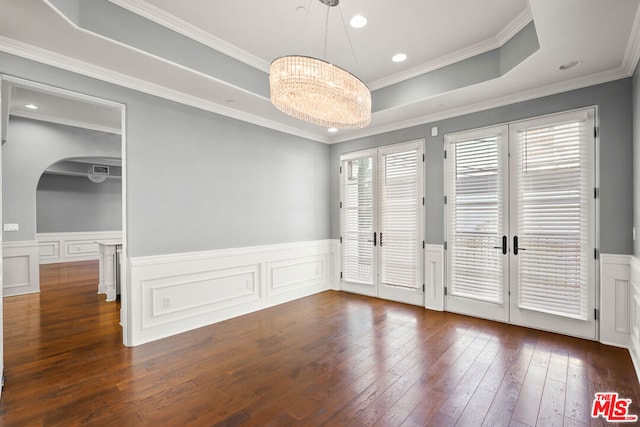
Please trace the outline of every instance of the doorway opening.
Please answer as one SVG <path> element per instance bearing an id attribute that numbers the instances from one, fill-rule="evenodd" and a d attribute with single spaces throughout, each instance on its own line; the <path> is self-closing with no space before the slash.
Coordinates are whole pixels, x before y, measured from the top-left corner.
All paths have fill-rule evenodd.
<path id="1" fill-rule="evenodd" d="M 99 254 L 97 241 L 110 238 L 119 239 L 123 242 L 118 273 L 121 299 L 120 321 L 124 345 L 129 345 L 128 332 L 129 305 L 127 273 L 126 178 L 126 163 L 125 106 L 119 103 L 2 74 L 1 98 L 2 170 L 2 219 L 3 227 L 1 277 L 5 296 L 39 292 L 39 265 L 48 263 L 85 262 L 98 259 Z"/>

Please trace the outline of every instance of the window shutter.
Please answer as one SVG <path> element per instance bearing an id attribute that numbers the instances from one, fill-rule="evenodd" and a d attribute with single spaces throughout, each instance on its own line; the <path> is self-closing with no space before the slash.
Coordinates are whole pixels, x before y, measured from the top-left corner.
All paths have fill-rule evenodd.
<path id="1" fill-rule="evenodd" d="M 343 279 L 348 281 L 369 284 L 373 284 L 373 247 L 372 243 L 373 233 L 373 157 L 366 157 L 343 162 L 343 201 L 342 228 L 343 232 L 342 255 L 342 265 Z"/>
<path id="2" fill-rule="evenodd" d="M 518 304 L 521 308 L 586 320 L 588 315 L 588 299 L 589 279 L 594 247 L 590 231 L 593 226 L 593 140 L 590 136 L 589 120 L 585 113 L 582 117 L 560 121 L 523 128 L 517 131 L 518 148 L 515 154 L 517 199 L 518 245 L 524 249 L 518 252 Z"/>
<path id="3" fill-rule="evenodd" d="M 422 284 L 418 279 L 421 266 L 418 256 L 418 245 L 421 249 L 420 233 L 415 231 L 420 229 L 421 213 L 420 208 L 422 201 L 418 196 L 420 187 L 418 168 L 422 165 L 421 161 L 418 157 L 418 148 L 399 152 L 382 154 L 380 158 L 381 167 L 380 184 L 381 191 L 380 208 L 381 282 L 386 285 L 408 288 L 421 288 Z"/>
<path id="4" fill-rule="evenodd" d="M 503 177 L 500 145 L 505 143 L 501 134 L 494 134 L 468 140 L 454 141 L 448 150 L 451 154 L 448 167 L 448 252 L 448 281 L 451 295 L 499 304 L 504 304 L 503 286 L 504 258 L 497 246 L 501 247 L 506 213 L 503 208 Z"/>

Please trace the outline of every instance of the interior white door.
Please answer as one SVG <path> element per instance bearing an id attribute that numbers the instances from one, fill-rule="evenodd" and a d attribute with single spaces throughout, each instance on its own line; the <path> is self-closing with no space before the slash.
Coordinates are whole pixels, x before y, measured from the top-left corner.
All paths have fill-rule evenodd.
<path id="1" fill-rule="evenodd" d="M 511 280 L 511 323 L 592 339 L 596 339 L 596 322 L 594 312 L 596 306 L 595 261 L 594 250 L 595 246 L 595 169 L 594 112 L 590 109 L 516 123 L 510 126 L 511 162 Z"/>
<path id="2" fill-rule="evenodd" d="M 508 204 L 507 189 L 508 165 L 507 140 L 508 130 L 506 126 L 501 126 L 450 135 L 445 138 L 447 158 L 445 162 L 446 199 L 446 240 L 447 244 L 446 257 L 446 306 L 449 311 L 506 322 L 509 318 L 508 283 L 509 274 L 508 255 Z"/>
<path id="3" fill-rule="evenodd" d="M 381 148 L 346 154 L 341 157 L 341 286 L 342 290 L 423 306 L 424 304 L 423 256 L 424 198 L 423 186 L 424 168 L 424 145 L 422 140 L 392 145 Z"/>
<path id="4" fill-rule="evenodd" d="M 594 109 L 588 109 L 519 122 L 504 126 L 448 135 L 445 140 L 448 158 L 445 162 L 447 243 L 446 264 L 446 310 L 595 340 L 597 324 L 594 311 L 596 307 L 595 216 L 595 164 Z"/>

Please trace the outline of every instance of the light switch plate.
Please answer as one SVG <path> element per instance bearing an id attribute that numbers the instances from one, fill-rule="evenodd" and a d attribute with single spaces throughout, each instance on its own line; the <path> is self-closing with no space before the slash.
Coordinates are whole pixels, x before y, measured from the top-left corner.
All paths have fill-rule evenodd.
<path id="1" fill-rule="evenodd" d="M 431 130 L 431 136 L 434 137 L 438 136 L 438 127 L 436 126 L 437 127 L 432 127 Z"/>
<path id="2" fill-rule="evenodd" d="M 19 231 L 19 224 L 17 224 L 5 223 L 3 229 L 3 230 L 8 232 L 11 231 Z"/>

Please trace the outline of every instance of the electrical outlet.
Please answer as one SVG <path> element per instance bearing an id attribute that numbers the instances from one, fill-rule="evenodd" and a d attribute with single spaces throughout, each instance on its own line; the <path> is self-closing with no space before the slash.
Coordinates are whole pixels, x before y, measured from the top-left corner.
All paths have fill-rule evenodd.
<path id="1" fill-rule="evenodd" d="M 3 230 L 7 232 L 15 231 L 19 231 L 19 224 L 11 223 L 5 223 L 3 227 Z"/>
<path id="2" fill-rule="evenodd" d="M 163 297 L 162 302 L 163 308 L 165 309 L 169 309 L 171 305 L 171 301 L 169 297 Z"/>

